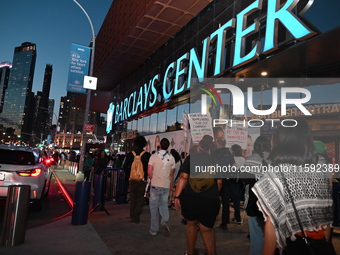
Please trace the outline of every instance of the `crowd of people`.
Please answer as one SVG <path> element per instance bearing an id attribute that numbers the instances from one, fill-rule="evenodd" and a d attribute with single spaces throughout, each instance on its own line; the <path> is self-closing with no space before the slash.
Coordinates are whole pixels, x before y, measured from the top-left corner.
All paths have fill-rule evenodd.
<path id="1" fill-rule="evenodd" d="M 170 141 L 166 138 L 160 139 L 158 149 L 151 154 L 145 150 L 147 142 L 144 136 L 138 136 L 134 141 L 135 148 L 123 158 L 119 156 L 115 157 L 115 165 L 123 169 L 130 194 L 130 218 L 133 223 L 139 223 L 143 208 L 148 200 L 150 212 L 150 223 L 149 234 L 155 237 L 161 230 L 165 236 L 169 236 L 171 231 L 169 208 L 169 200 L 175 209 L 180 210 L 185 224 L 187 250 L 185 254 L 190 255 L 195 254 L 196 241 L 200 232 L 208 255 L 218 254 L 214 228 L 217 217 L 221 214 L 221 223 L 219 227 L 227 232 L 229 223 L 242 224 L 245 216 L 240 214 L 242 201 L 248 220 L 250 249 L 249 254 L 253 255 L 266 254 L 310 254 L 308 249 L 313 249 L 314 254 L 336 254 L 331 242 L 331 225 L 338 226 L 339 216 L 334 211 L 334 203 L 331 171 L 309 171 L 308 166 L 327 163 L 327 155 L 324 154 L 326 146 L 314 142 L 308 124 L 300 119 L 295 127 L 280 127 L 273 137 L 259 135 L 253 143 L 249 135 L 247 150 L 236 144 L 227 148 L 225 138 L 217 128 L 214 137 L 205 134 L 199 143 L 191 147 L 188 157 L 181 157 L 175 149 L 169 150 Z M 111 159 L 103 150 L 95 157 L 88 153 L 84 163 L 84 181 L 91 181 L 91 174 L 102 174 Z M 237 171 L 223 178 L 214 178 L 208 175 L 194 171 L 195 166 L 208 167 L 215 164 L 237 167 L 238 171 L 242 167 L 248 167 L 252 172 Z M 143 173 L 140 178 L 131 177 L 136 159 L 140 160 Z M 234 216 L 230 219 L 230 206 L 234 207 Z M 280 171 L 263 171 L 270 166 Z M 67 158 L 71 161 L 75 155 L 70 153 Z"/>
<path id="2" fill-rule="evenodd" d="M 155 236 L 159 230 L 159 222 L 166 237 L 170 231 L 169 217 L 167 203 L 171 192 L 173 192 L 175 208 L 181 211 L 186 224 L 186 231 L 187 255 L 195 254 L 196 240 L 200 232 L 208 255 L 217 254 L 216 241 L 213 227 L 221 209 L 221 229 L 227 230 L 230 223 L 241 224 L 243 220 L 240 211 L 240 201 L 244 200 L 244 207 L 248 218 L 250 249 L 248 254 L 309 254 L 311 248 L 315 254 L 336 254 L 331 242 L 331 229 L 334 219 L 331 176 L 327 170 L 320 173 L 309 172 L 307 166 L 319 164 L 325 160 L 318 152 L 306 121 L 300 120 L 296 126 L 288 128 L 280 127 L 272 138 L 261 135 L 250 145 L 251 153 L 236 144 L 227 149 L 225 137 L 221 136 L 213 138 L 207 135 L 193 148 L 180 166 L 176 185 L 174 185 L 175 161 L 166 157 L 168 145 L 164 147 L 161 141 L 161 148 L 155 155 L 149 156 L 148 171 L 144 173 L 151 180 L 150 199 L 150 205 L 151 221 L 149 233 Z M 234 166 L 238 169 L 242 166 L 249 167 L 253 172 L 243 172 L 239 171 L 225 178 L 213 178 L 194 171 L 195 166 L 209 166 L 216 163 L 226 166 Z M 267 172 L 262 169 L 269 166 L 276 167 L 281 171 Z M 231 201 L 234 208 L 234 217 L 230 220 L 230 211 Z"/>

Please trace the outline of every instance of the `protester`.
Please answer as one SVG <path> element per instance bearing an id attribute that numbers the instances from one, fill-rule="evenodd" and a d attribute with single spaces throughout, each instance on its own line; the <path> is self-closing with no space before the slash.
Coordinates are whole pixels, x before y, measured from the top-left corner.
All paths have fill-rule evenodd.
<path id="1" fill-rule="evenodd" d="M 171 149 L 170 152 L 173 157 L 174 157 L 175 161 L 175 165 L 174 180 L 174 186 L 176 186 L 178 180 L 179 174 L 179 170 L 182 164 L 181 157 L 179 153 L 174 149 Z"/>
<path id="2" fill-rule="evenodd" d="M 231 146 L 231 152 L 232 152 L 235 163 L 235 165 L 238 171 L 235 173 L 233 173 L 233 178 L 231 178 L 231 195 L 233 203 L 234 209 L 234 217 L 232 220 L 233 223 L 237 223 L 238 224 L 242 223 L 241 215 L 240 206 L 241 195 L 244 189 L 244 184 L 240 181 L 240 177 L 239 173 L 240 167 L 244 165 L 245 159 L 242 154 L 242 149 L 240 145 L 236 144 L 235 144 Z"/>
<path id="3" fill-rule="evenodd" d="M 129 179 L 130 199 L 130 218 L 132 222 L 136 223 L 140 223 L 140 215 L 142 212 L 145 200 L 144 195 L 147 182 L 146 181 L 148 177 L 147 168 L 148 170 L 148 163 L 151 155 L 143 149 L 146 146 L 147 142 L 144 136 L 139 136 L 135 138 L 134 143 L 135 147 L 133 151 L 137 155 L 141 155 L 142 152 L 141 161 L 143 165 L 144 176 L 140 180 L 134 179 L 130 179 L 131 166 L 135 158 L 132 151 L 127 154 L 125 161 L 122 167 L 123 167 L 126 175 Z"/>
<path id="4" fill-rule="evenodd" d="M 92 169 L 94 161 L 91 153 L 87 153 L 86 157 L 84 161 L 84 181 L 91 181 L 90 176 Z"/>
<path id="5" fill-rule="evenodd" d="M 172 189 L 174 180 L 175 163 L 175 159 L 167 150 L 170 144 L 169 140 L 166 138 L 162 138 L 160 142 L 160 149 L 156 153 L 151 156 L 148 165 L 148 175 L 151 181 L 149 204 L 151 217 L 151 222 L 149 231 L 150 235 L 156 235 L 159 230 L 159 216 L 161 216 L 161 220 L 160 220 L 164 236 L 170 236 L 169 215 L 168 200 L 170 193 L 170 189 Z"/>
<path id="6" fill-rule="evenodd" d="M 94 174 L 97 175 L 104 174 L 105 171 L 109 162 L 107 155 L 104 150 L 101 150 L 98 155 L 94 162 L 94 166 L 93 164 L 94 170 Z"/>
<path id="7" fill-rule="evenodd" d="M 54 164 L 56 167 L 54 168 L 57 168 L 59 163 L 60 155 L 56 149 L 52 155 L 52 159 L 53 157 Z"/>
<path id="8" fill-rule="evenodd" d="M 265 136 L 259 136 L 255 141 L 253 154 L 245 160 L 244 166 L 252 170 L 252 172 L 244 172 L 241 174 L 242 182 L 248 185 L 248 189 L 246 189 L 246 197 L 245 206 L 248 217 L 249 230 L 250 242 L 250 255 L 257 255 L 262 254 L 263 246 L 263 233 L 264 219 L 256 204 L 257 200 L 256 196 L 251 189 L 254 185 L 261 177 L 263 175 L 262 170 L 262 165 L 266 165 L 269 163 L 268 159 L 270 148 L 270 140 Z"/>
<path id="9" fill-rule="evenodd" d="M 64 151 L 62 153 L 61 151 L 60 158 L 60 164 L 62 167 L 63 170 L 64 168 L 66 163 L 67 157 Z"/>
<path id="10" fill-rule="evenodd" d="M 330 226 L 333 220 L 332 197 L 332 189 L 329 178 L 324 171 L 313 171 L 312 168 L 315 167 L 318 161 L 318 157 L 315 151 L 310 130 L 307 123 L 300 119 L 295 127 L 280 127 L 274 136 L 273 141 L 273 148 L 270 157 L 272 167 L 277 167 L 278 171 L 268 171 L 255 185 L 253 190 L 258 199 L 258 204 L 266 219 L 264 231 L 264 245 L 263 254 L 267 255 L 275 253 L 276 247 L 284 254 L 311 254 L 303 238 L 303 232 L 312 243 L 310 247 L 314 250 L 314 254 L 325 254 L 330 255 L 335 254 L 334 247 L 323 239 L 330 240 Z"/>
<path id="11" fill-rule="evenodd" d="M 222 178 L 222 187 L 220 193 L 222 200 L 222 214 L 220 227 L 224 230 L 228 230 L 227 226 L 230 222 L 230 209 L 231 187 L 231 177 L 229 173 L 226 173 L 226 178 Z M 233 166 L 235 163 L 234 159 L 229 149 L 225 147 L 226 145 L 226 141 L 224 137 L 223 136 L 221 137 L 217 137 L 216 141 L 215 139 L 215 144 L 217 145 L 217 149 L 213 152 L 211 154 L 214 159 L 214 160 L 219 166 L 224 167 Z"/>
<path id="12" fill-rule="evenodd" d="M 208 166 L 214 163 L 209 151 L 213 143 L 213 138 L 206 134 L 199 143 L 197 152 L 192 152 L 185 160 L 181 168 L 180 178 L 176 187 L 175 196 L 175 205 L 177 209 L 181 208 L 183 217 L 187 220 L 186 229 L 186 236 L 187 250 L 186 254 L 190 255 L 195 253 L 195 246 L 199 227 L 203 241 L 209 255 L 216 254 L 216 247 L 215 234 L 213 228 L 216 218 L 219 213 L 220 207 L 219 191 L 222 185 L 222 180 L 220 180 L 209 178 L 195 178 L 195 166 Z"/>

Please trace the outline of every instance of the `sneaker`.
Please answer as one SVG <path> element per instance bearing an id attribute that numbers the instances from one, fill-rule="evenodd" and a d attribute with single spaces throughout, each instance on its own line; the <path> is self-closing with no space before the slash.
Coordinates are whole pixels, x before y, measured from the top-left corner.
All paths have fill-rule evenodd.
<path id="1" fill-rule="evenodd" d="M 170 235 L 170 230 L 168 225 L 167 224 L 163 224 L 162 227 L 164 236 L 167 237 L 171 236 Z"/>
<path id="2" fill-rule="evenodd" d="M 149 229 L 149 234 L 152 236 L 156 236 L 157 234 L 158 233 L 150 230 Z"/>
<path id="3" fill-rule="evenodd" d="M 235 224 L 242 224 L 242 220 L 238 220 L 235 218 L 233 218 L 231 222 Z"/>

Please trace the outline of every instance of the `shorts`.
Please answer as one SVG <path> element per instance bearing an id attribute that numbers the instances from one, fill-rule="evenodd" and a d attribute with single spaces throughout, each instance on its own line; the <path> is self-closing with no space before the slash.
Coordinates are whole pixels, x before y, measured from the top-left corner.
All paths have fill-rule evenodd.
<path id="1" fill-rule="evenodd" d="M 197 221 L 204 226 L 209 228 L 213 228 L 215 222 L 220 210 L 220 199 L 203 198 L 205 197 L 187 195 L 183 194 L 181 198 L 182 215 L 186 220 L 191 221 Z"/>

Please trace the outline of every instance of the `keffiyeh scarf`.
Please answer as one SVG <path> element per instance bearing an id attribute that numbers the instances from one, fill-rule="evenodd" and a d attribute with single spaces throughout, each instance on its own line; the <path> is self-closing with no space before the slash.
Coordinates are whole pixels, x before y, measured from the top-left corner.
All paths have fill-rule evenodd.
<path id="1" fill-rule="evenodd" d="M 258 198 L 257 204 L 261 212 L 270 218 L 265 218 L 273 223 L 276 234 L 278 248 L 282 251 L 286 245 L 286 237 L 295 240 L 294 235 L 301 231 L 285 185 L 282 178 L 285 178 L 290 190 L 303 226 L 304 230 L 309 231 L 319 230 L 332 223 L 333 216 L 332 201 L 332 196 L 330 182 L 324 173 L 306 171 L 300 168 L 298 171 L 294 166 L 286 165 L 280 165 L 280 169 L 285 169 L 285 171 L 277 172 L 267 172 L 255 185 L 252 190 Z"/>

